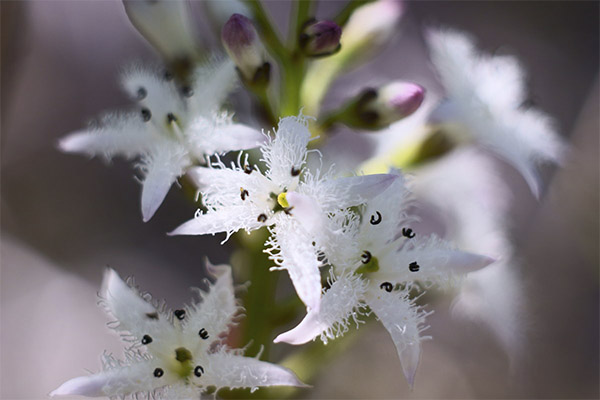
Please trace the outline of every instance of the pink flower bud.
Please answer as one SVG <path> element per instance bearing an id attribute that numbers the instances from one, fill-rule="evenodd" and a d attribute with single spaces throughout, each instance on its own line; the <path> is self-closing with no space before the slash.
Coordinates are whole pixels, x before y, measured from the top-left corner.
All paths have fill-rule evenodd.
<path id="1" fill-rule="evenodd" d="M 419 85 L 407 82 L 395 81 L 377 89 L 372 88 L 366 89 L 354 100 L 350 102 L 338 119 L 347 125 L 359 128 L 371 130 L 378 130 L 392 123 L 408 116 L 415 112 L 423 102 L 425 93 L 425 89 Z"/>
<path id="2" fill-rule="evenodd" d="M 302 49 L 306 56 L 313 57 L 324 56 L 332 54 L 338 51 L 341 47 L 340 42 L 342 31 L 340 27 L 334 22 L 330 21 L 317 21 L 313 19 L 307 22 L 304 26 L 299 36 L 299 47 Z"/>
<path id="3" fill-rule="evenodd" d="M 222 42 L 227 52 L 237 66 L 243 80 L 249 83 L 256 83 L 256 79 L 265 80 L 265 69 L 268 70 L 266 59 L 266 52 L 257 32 L 250 19 L 240 14 L 233 14 L 223 27 L 221 34 Z M 268 82 L 268 71 L 266 74 L 266 82 Z"/>

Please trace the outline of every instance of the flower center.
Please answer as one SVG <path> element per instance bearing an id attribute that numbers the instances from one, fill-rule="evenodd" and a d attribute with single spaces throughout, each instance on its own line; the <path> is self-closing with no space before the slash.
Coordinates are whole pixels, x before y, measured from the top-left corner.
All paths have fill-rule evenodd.
<path id="1" fill-rule="evenodd" d="M 287 208 L 290 206 L 288 201 L 287 200 L 287 192 L 281 192 L 277 197 L 277 201 L 280 206 L 285 209 L 286 208 Z"/>
<path id="2" fill-rule="evenodd" d="M 369 251 L 364 251 L 361 255 L 361 259 L 362 265 L 356 269 L 355 273 L 362 274 L 376 272 L 379 270 L 379 266 L 378 259 L 372 255 Z"/>
<path id="3" fill-rule="evenodd" d="M 179 362 L 174 364 L 174 371 L 183 378 L 189 376 L 192 372 L 194 368 L 192 361 L 193 358 L 191 352 L 187 349 L 183 347 L 178 347 L 180 348 L 175 349 L 175 360 Z"/>

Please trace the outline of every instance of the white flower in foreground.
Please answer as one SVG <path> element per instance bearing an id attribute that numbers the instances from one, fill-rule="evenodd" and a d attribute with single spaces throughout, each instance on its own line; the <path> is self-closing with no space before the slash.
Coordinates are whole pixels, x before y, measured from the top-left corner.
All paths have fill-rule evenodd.
<path id="1" fill-rule="evenodd" d="M 432 119 L 441 122 L 457 123 L 462 139 L 474 140 L 497 154 L 515 167 L 524 177 L 535 196 L 539 198 L 540 184 L 536 164 L 542 162 L 560 162 L 565 151 L 565 146 L 556 132 L 550 117 L 536 109 L 527 109 L 522 106 L 525 101 L 524 73 L 516 58 L 509 56 L 491 56 L 479 53 L 475 47 L 472 39 L 461 33 L 449 30 L 429 31 L 427 37 L 433 64 L 445 89 L 448 100 L 433 113 Z"/>
<path id="2" fill-rule="evenodd" d="M 411 289 L 424 289 L 434 285 L 447 286 L 467 273 L 484 267 L 494 261 L 490 258 L 453 249 L 449 244 L 434 236 L 420 237 L 409 227 L 414 220 L 407 217 L 406 210 L 409 203 L 409 195 L 401 176 L 384 192 L 370 201 L 364 209 L 361 218 L 348 221 L 345 227 L 349 241 L 354 244 L 354 251 L 348 252 L 346 247 L 342 248 L 345 253 L 331 254 L 330 261 L 334 264 L 335 274 L 329 289 L 324 293 L 319 312 L 310 311 L 301 323 L 291 330 L 278 336 L 274 342 L 285 342 L 298 345 L 305 343 L 319 336 L 325 343 L 345 333 L 351 320 L 359 324 L 360 315 L 365 313 L 363 307 L 368 306 L 389 332 L 395 345 L 408 383 L 412 386 L 420 357 L 421 332 L 426 329 L 424 323 L 427 313 L 410 298 Z"/>
<path id="3" fill-rule="evenodd" d="M 172 235 L 195 235 L 227 232 L 227 236 L 241 229 L 249 231 L 265 226 L 271 227 L 271 238 L 267 243 L 271 257 L 279 268 L 287 269 L 298 295 L 309 308 L 318 309 L 321 292 L 321 278 L 319 268 L 322 264 L 320 250 L 325 244 L 322 240 L 328 214 L 361 204 L 387 188 L 397 177 L 386 174 L 340 178 L 334 179 L 330 175 L 322 176 L 320 172 L 313 173 L 305 167 L 307 148 L 310 136 L 305 116 L 281 118 L 275 138 L 269 137 L 261 147 L 262 161 L 267 165 L 264 174 L 257 165 L 247 165 L 247 158 L 240 157 L 237 164 L 228 168 L 219 160 L 209 168 L 199 167 L 191 170 L 190 175 L 197 183 L 202 193 L 203 202 L 208 209 L 206 213 L 197 212 L 195 218 L 185 223 L 173 231 Z"/>
<path id="4" fill-rule="evenodd" d="M 151 302 L 148 293 L 142 293 L 123 282 L 114 270 L 109 269 L 105 274 L 101 296 L 107 311 L 117 319 L 112 326 L 128 344 L 125 361 L 118 361 L 110 355 L 104 355 L 104 371 L 96 374 L 71 379 L 52 392 L 50 396 L 67 395 L 122 397 L 130 395 L 136 398 L 140 394 L 146 393 L 148 398 L 199 398 L 201 393 L 209 387 L 224 388 L 253 388 L 278 385 L 304 386 L 289 369 L 252 358 L 242 356 L 240 350 L 229 350 L 219 342 L 240 309 L 235 300 L 230 266 L 213 266 L 209 264 L 208 269 L 216 279 L 208 292 L 196 289 L 203 301 L 172 312 L 162 304 Z"/>
<path id="5" fill-rule="evenodd" d="M 137 69 L 131 70 L 123 75 L 123 85 L 127 92 L 140 103 L 138 111 L 105 115 L 97 126 L 73 133 L 60 140 L 59 146 L 62 151 L 104 156 L 108 159 L 118 155 L 129 158 L 140 157 L 139 167 L 144 175 L 141 204 L 143 220 L 148 221 L 163 201 L 173 182 L 191 166 L 200 162 L 207 155 L 257 147 L 264 139 L 261 132 L 240 124 L 233 123 L 230 115 L 217 111 L 237 80 L 233 64 L 229 61 L 212 63 L 197 70 L 193 85 L 179 88 L 170 76 L 163 77 L 153 72 Z"/>

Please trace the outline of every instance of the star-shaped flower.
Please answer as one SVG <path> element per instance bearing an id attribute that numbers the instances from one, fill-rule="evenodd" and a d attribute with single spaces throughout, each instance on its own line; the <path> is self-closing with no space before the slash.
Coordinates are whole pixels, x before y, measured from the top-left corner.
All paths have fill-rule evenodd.
<path id="1" fill-rule="evenodd" d="M 192 85 L 179 87 L 168 73 L 164 76 L 147 70 L 131 69 L 123 75 L 122 82 L 127 93 L 139 102 L 138 111 L 103 115 L 98 124 L 82 131 L 75 132 L 61 139 L 58 146 L 64 151 L 103 156 L 108 159 L 118 155 L 128 158 L 139 158 L 139 167 L 144 177 L 141 204 L 143 220 L 148 221 L 159 207 L 174 181 L 186 172 L 189 167 L 202 161 L 206 155 L 256 147 L 262 142 L 263 136 L 261 132 L 244 125 L 232 123 L 230 114 L 219 112 L 219 108 L 236 82 L 237 78 L 233 64 L 228 60 L 223 62 L 211 62 L 197 70 Z"/>
<path id="2" fill-rule="evenodd" d="M 104 371 L 96 374 L 71 379 L 52 392 L 50 396 L 63 395 L 104 396 L 111 397 L 133 395 L 145 392 L 155 397 L 174 398 L 186 398 L 197 397 L 209 387 L 224 388 L 254 388 L 277 385 L 304 386 L 290 370 L 273 364 L 242 356 L 240 350 L 229 350 L 221 343 L 222 335 L 228 331 L 229 326 L 240 309 L 235 300 L 230 267 L 226 265 L 214 266 L 207 263 L 209 272 L 217 279 L 208 292 L 197 289 L 197 293 L 203 301 L 181 309 L 171 311 L 163 304 L 151 301 L 149 295 L 129 286 L 112 269 L 106 270 L 101 296 L 106 309 L 117 320 L 111 325 L 130 346 L 125 351 L 127 361 L 119 361 L 109 355 L 104 355 Z"/>
<path id="3" fill-rule="evenodd" d="M 257 165 L 248 165 L 247 158 L 240 157 L 237 163 L 228 168 L 218 160 L 210 168 L 198 167 L 189 172 L 201 189 L 203 201 L 208 210 L 205 214 L 197 211 L 195 218 L 185 223 L 173 231 L 173 235 L 195 235 L 227 232 L 227 236 L 241 229 L 249 231 L 265 226 L 270 226 L 271 236 L 267 243 L 269 253 L 279 268 L 287 269 L 297 292 L 302 301 L 311 309 L 318 309 L 321 292 L 321 280 L 319 268 L 322 264 L 320 253 L 323 246 L 323 232 L 329 213 L 340 211 L 363 203 L 389 186 L 396 177 L 388 174 L 335 178 L 331 172 L 323 175 L 318 171 L 314 173 L 305 167 L 310 137 L 306 116 L 281 118 L 275 138 L 269 137 L 261 147 L 262 159 L 266 166 L 264 175 Z"/>
<path id="4" fill-rule="evenodd" d="M 475 141 L 492 151 L 504 159 L 519 171 L 528 183 L 534 195 L 539 197 L 540 185 L 536 164 L 543 162 L 560 162 L 565 152 L 565 146 L 556 132 L 551 119 L 545 114 L 535 109 L 526 107 L 525 74 L 516 58 L 509 56 L 491 56 L 479 53 L 475 47 L 472 39 L 464 34 L 450 30 L 428 31 L 427 39 L 431 54 L 431 58 L 446 92 L 447 99 L 432 115 L 432 121 L 454 123 L 454 131 L 461 140 Z"/>
<path id="5" fill-rule="evenodd" d="M 367 313 L 363 307 L 368 306 L 388 330 L 397 349 L 405 376 L 412 387 L 420 355 L 421 332 L 427 328 L 423 326 L 427 313 L 409 296 L 412 289 L 423 289 L 435 284 L 445 286 L 466 273 L 486 266 L 492 262 L 490 258 L 453 249 L 449 244 L 434 236 L 420 237 L 408 226 L 415 220 L 408 217 L 406 211 L 409 204 L 409 194 L 404 185 L 403 179 L 399 177 L 386 191 L 367 203 L 360 217 L 345 220 L 346 241 L 352 245 L 340 247 L 341 251 L 327 254 L 335 270 L 330 287 L 323 295 L 319 312 L 311 310 L 300 324 L 291 330 L 278 336 L 274 342 L 286 342 L 299 345 L 320 336 L 324 343 L 345 333 L 351 320 L 360 323 L 360 315 Z"/>

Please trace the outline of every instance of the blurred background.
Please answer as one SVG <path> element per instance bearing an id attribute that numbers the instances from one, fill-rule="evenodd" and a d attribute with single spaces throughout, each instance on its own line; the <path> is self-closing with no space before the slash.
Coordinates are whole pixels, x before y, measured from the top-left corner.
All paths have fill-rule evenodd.
<path id="1" fill-rule="evenodd" d="M 139 204 L 140 192 L 131 164 L 117 159 L 108 167 L 100 160 L 58 153 L 56 141 L 102 111 L 129 105 L 117 82 L 120 69 L 134 59 L 157 64 L 158 58 L 129 22 L 119 1 L 104 1 L 2 1 L 1 6 L 1 247 L 1 345 L 0 384 L 2 398 L 43 398 L 66 379 L 100 369 L 99 357 L 105 349 L 120 356 L 123 347 L 115 335 L 107 334 L 105 314 L 95 304 L 104 267 L 113 267 L 123 276 L 134 275 L 138 285 L 175 308 L 190 299 L 189 287 L 199 285 L 204 275 L 203 258 L 207 255 L 213 263 L 227 262 L 233 245 L 219 246 L 222 237 L 168 237 L 164 234 L 192 216 L 195 208 L 174 188 L 151 222 L 142 223 Z M 561 133 L 573 146 L 565 167 L 547 172 L 547 191 L 539 202 L 532 198 L 523 182 L 508 173 L 514 192 L 511 229 L 526 286 L 529 314 L 523 322 L 529 334 L 518 362 L 510 367 L 507 356 L 486 330 L 450 316 L 451 295 L 439 301 L 428 321 L 434 340 L 425 342 L 413 392 L 405 383 L 391 339 L 380 324 L 365 326 L 349 351 L 323 369 L 307 398 L 598 398 L 599 365 L 599 204 L 598 2 L 409 2 L 401 28 L 390 45 L 367 66 L 338 80 L 331 98 L 374 80 L 404 79 L 414 81 L 436 91 L 422 38 L 423 27 L 448 26 L 472 33 L 485 51 L 515 54 L 529 72 L 529 90 L 535 105 L 556 118 Z M 335 137 L 335 144 L 365 159 L 364 134 L 345 130 Z M 199 34 L 211 48 L 219 48 L 200 3 L 192 6 Z M 289 2 L 266 2 L 277 21 L 286 21 Z M 333 15 L 342 2 L 321 2 L 317 15 L 322 18 Z M 277 358 L 291 349 L 283 344 Z"/>

